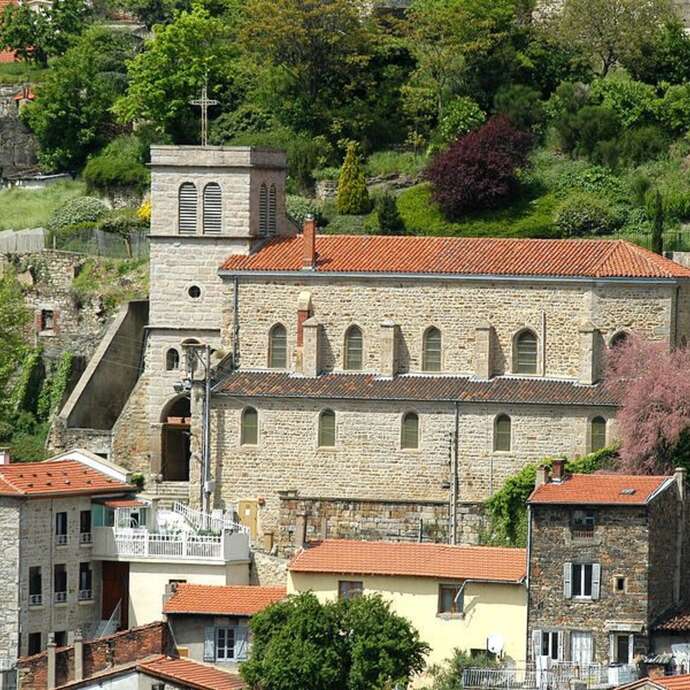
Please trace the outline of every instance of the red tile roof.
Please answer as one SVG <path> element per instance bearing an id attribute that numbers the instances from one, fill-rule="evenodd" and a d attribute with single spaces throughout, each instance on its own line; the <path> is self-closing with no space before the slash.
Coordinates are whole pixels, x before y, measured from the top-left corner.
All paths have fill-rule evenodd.
<path id="1" fill-rule="evenodd" d="M 647 476 L 613 474 L 571 475 L 563 482 L 559 483 L 550 482 L 537 487 L 527 500 L 531 504 L 629 505 L 645 505 L 656 491 L 662 488 L 664 484 L 673 482 L 673 477 L 661 476 Z"/>
<path id="2" fill-rule="evenodd" d="M 457 579 L 479 579 L 500 582 L 516 582 L 522 580 L 526 573 L 526 549 L 468 546 L 451 546 L 442 544 L 393 542 L 373 542 L 349 540 L 326 540 L 310 544 L 296 555 L 288 567 L 292 572 L 400 576 L 410 576 Z"/>
<path id="3" fill-rule="evenodd" d="M 666 631 L 676 631 L 681 632 L 690 631 L 690 608 L 684 608 L 686 609 L 677 610 L 664 617 L 660 622 L 653 626 L 653 630 Z"/>
<path id="4" fill-rule="evenodd" d="M 646 677 L 618 687 L 617 690 L 637 690 L 652 687 L 661 690 L 690 690 L 690 674 L 684 674 L 673 676 L 664 676 L 652 678 Z"/>
<path id="5" fill-rule="evenodd" d="M 116 480 L 75 460 L 66 459 L 51 461 L 0 465 L 0 495 L 35 497 L 43 497 L 57 495 L 72 495 L 93 494 L 128 491 L 134 491 L 135 487 Z"/>
<path id="6" fill-rule="evenodd" d="M 155 659 L 138 664 L 137 669 L 153 676 L 197 690 L 240 690 L 246 687 L 240 676 L 223 671 L 215 667 L 193 661 L 189 659 L 162 656 Z"/>
<path id="7" fill-rule="evenodd" d="M 617 278 L 690 278 L 689 269 L 624 240 L 573 240 L 375 236 L 317 235 L 316 240 L 316 272 L 422 274 L 443 275 Z M 301 271 L 303 264 L 303 236 L 273 239 L 250 256 L 233 255 L 227 258 L 221 268 L 226 271 Z"/>
<path id="8" fill-rule="evenodd" d="M 285 598 L 287 594 L 286 587 L 240 586 L 222 586 L 183 584 L 179 584 L 175 593 L 164 605 L 163 612 L 167 614 L 201 614 L 251 616 L 261 611 L 269 605 Z"/>
<path id="9" fill-rule="evenodd" d="M 116 499 L 104 501 L 103 505 L 109 508 L 134 508 L 144 506 L 148 504 L 146 502 L 138 499 Z"/>
<path id="10" fill-rule="evenodd" d="M 433 376 L 399 375 L 392 379 L 383 379 L 373 374 L 326 374 L 313 378 L 294 376 L 288 373 L 239 370 L 230 374 L 217 385 L 216 392 L 233 396 L 329 399 L 351 399 L 417 401 L 442 401 L 550 404 L 617 406 L 618 398 L 612 391 L 602 385 L 588 386 L 568 381 L 531 378 L 495 377 L 487 382 L 460 376 Z"/>

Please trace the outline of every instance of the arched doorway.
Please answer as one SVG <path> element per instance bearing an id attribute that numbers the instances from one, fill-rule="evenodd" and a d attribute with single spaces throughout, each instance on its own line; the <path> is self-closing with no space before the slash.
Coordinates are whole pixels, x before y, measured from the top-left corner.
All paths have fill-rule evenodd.
<path id="1" fill-rule="evenodd" d="M 189 481 L 190 452 L 190 436 L 191 410 L 189 397 L 180 397 L 168 404 L 162 413 L 161 466 L 161 472 L 164 481 Z"/>

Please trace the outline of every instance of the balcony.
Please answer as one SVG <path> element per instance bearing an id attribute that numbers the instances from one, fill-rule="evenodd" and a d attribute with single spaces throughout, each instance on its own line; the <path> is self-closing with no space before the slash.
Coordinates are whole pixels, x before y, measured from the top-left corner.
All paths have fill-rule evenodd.
<path id="1" fill-rule="evenodd" d="M 93 593 L 91 589 L 80 589 L 78 593 L 78 601 L 91 601 L 93 598 Z"/>
<path id="2" fill-rule="evenodd" d="M 81 532 L 80 535 L 80 545 L 91 545 L 92 543 L 92 536 L 91 532 Z"/>
<path id="3" fill-rule="evenodd" d="M 55 604 L 59 604 L 66 603 L 67 601 L 67 592 L 65 591 L 55 591 L 54 594 L 54 602 Z"/>
<path id="4" fill-rule="evenodd" d="M 38 593 L 40 594 L 30 594 L 29 597 L 29 606 L 33 607 L 34 606 L 41 606 L 42 604 L 42 594 Z"/>
<path id="5" fill-rule="evenodd" d="M 68 544 L 69 540 L 67 534 L 56 534 L 55 537 L 55 541 L 56 545 L 61 546 L 69 545 Z"/>

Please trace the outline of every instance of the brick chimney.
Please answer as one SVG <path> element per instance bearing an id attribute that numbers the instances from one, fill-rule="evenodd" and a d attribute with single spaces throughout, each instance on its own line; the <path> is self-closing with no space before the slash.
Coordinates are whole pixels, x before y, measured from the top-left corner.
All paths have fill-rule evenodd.
<path id="1" fill-rule="evenodd" d="M 541 465 L 536 469 L 535 488 L 536 488 L 549 482 L 548 467 Z"/>
<path id="2" fill-rule="evenodd" d="M 0 447 L 0 465 L 7 465 L 11 463 L 11 459 L 8 447 Z"/>
<path id="3" fill-rule="evenodd" d="M 553 461 L 551 478 L 553 482 L 561 482 L 565 480 L 565 459 L 557 459 Z"/>
<path id="4" fill-rule="evenodd" d="M 316 266 L 316 252 L 315 248 L 316 236 L 316 221 L 313 215 L 308 214 L 304 220 L 303 229 L 303 270 L 314 270 Z"/>

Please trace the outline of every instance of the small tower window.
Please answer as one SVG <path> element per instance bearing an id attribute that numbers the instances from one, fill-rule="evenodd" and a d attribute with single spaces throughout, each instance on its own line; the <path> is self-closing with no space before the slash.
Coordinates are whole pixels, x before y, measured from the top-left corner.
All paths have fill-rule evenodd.
<path id="1" fill-rule="evenodd" d="M 175 370 L 179 368 L 180 358 L 178 351 L 174 348 L 170 348 L 166 354 L 166 370 L 170 371 Z"/>
<path id="2" fill-rule="evenodd" d="M 197 190 L 195 185 L 190 182 L 184 182 L 179 189 L 179 232 L 189 234 L 196 233 L 197 229 Z"/>
<path id="3" fill-rule="evenodd" d="M 522 374 L 537 374 L 537 336 L 530 330 L 524 330 L 516 337 L 515 356 L 515 363 L 514 372 Z"/>
<path id="4" fill-rule="evenodd" d="M 363 363 L 363 338 L 361 329 L 357 326 L 351 326 L 347 331 L 345 335 L 345 346 L 344 369 L 349 370 L 361 370 Z"/>
<path id="5" fill-rule="evenodd" d="M 220 233 L 222 229 L 222 206 L 221 187 L 216 183 L 208 183 L 204 189 L 203 196 L 203 229 L 204 233 Z"/>
<path id="6" fill-rule="evenodd" d="M 441 331 L 434 327 L 429 327 L 424 335 L 423 344 L 422 371 L 436 372 L 441 370 L 441 362 L 442 342 Z"/>
<path id="7" fill-rule="evenodd" d="M 266 184 L 262 183 L 260 188 L 259 203 L 259 231 L 262 236 L 266 236 L 268 233 L 268 209 L 269 205 L 268 196 L 268 189 Z"/>
<path id="8" fill-rule="evenodd" d="M 335 413 L 331 410 L 324 410 L 319 417 L 318 442 L 319 447 L 334 447 L 335 445 L 336 426 L 335 421 Z"/>
<path id="9" fill-rule="evenodd" d="M 590 425 L 590 444 L 592 452 L 602 449 L 606 446 L 606 421 L 603 417 L 599 416 L 592 419 Z"/>
<path id="10" fill-rule="evenodd" d="M 241 423 L 241 445 L 257 445 L 258 439 L 258 415 L 257 410 L 252 407 L 248 407 L 242 412 Z"/>
<path id="11" fill-rule="evenodd" d="M 511 451 L 511 426 L 512 428 L 511 418 L 507 415 L 500 415 L 495 419 L 494 428 L 494 451 Z"/>
<path id="12" fill-rule="evenodd" d="M 287 336 L 285 327 L 281 324 L 277 324 L 272 327 L 269 336 L 269 368 L 282 369 L 287 368 Z"/>
<path id="13" fill-rule="evenodd" d="M 276 188 L 275 184 L 272 184 L 269 189 L 268 206 L 268 218 L 267 235 L 275 235 L 277 230 L 276 213 Z"/>
<path id="14" fill-rule="evenodd" d="M 610 343 L 610 347 L 613 348 L 623 345 L 627 342 L 628 338 L 628 334 L 624 331 L 619 331 L 611 338 Z"/>
<path id="15" fill-rule="evenodd" d="M 189 297 L 193 299 L 198 299 L 201 295 L 201 290 L 199 286 L 197 285 L 193 285 L 189 287 L 188 292 Z"/>
<path id="16" fill-rule="evenodd" d="M 401 433 L 401 448 L 406 449 L 417 449 L 419 446 L 419 419 L 417 414 L 413 412 L 410 412 L 405 414 L 402 420 Z"/>

